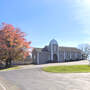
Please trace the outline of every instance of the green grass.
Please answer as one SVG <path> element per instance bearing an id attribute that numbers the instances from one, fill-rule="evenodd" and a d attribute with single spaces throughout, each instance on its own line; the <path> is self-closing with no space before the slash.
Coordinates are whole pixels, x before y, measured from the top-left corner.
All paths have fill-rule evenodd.
<path id="1" fill-rule="evenodd" d="M 86 65 L 72 65 L 68 66 L 52 66 L 44 67 L 43 70 L 47 72 L 61 73 L 85 73 L 90 72 L 90 66 Z"/>
<path id="2" fill-rule="evenodd" d="M 13 67 L 2 69 L 0 71 L 4 71 L 15 70 L 22 68 L 18 66 L 14 66 L 16 67 Z"/>

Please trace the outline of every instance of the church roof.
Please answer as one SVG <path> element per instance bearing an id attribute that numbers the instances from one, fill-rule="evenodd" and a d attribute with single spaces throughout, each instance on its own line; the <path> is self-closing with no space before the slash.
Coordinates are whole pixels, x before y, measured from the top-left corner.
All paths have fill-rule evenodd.
<path id="1" fill-rule="evenodd" d="M 73 50 L 71 51 L 76 51 L 81 52 L 81 50 L 77 48 L 73 47 L 59 47 L 59 49 L 63 51 L 64 50 L 69 51 Z"/>
<path id="2" fill-rule="evenodd" d="M 42 48 L 36 48 L 34 49 L 38 52 L 41 52 L 42 50 Z"/>
<path id="3" fill-rule="evenodd" d="M 46 51 L 44 52 L 48 51 L 48 46 L 43 47 L 45 48 L 34 48 L 37 52 Z"/>
<path id="4" fill-rule="evenodd" d="M 58 42 L 54 39 L 53 38 L 50 42 L 50 44 L 56 44 L 57 46 Z"/>
<path id="5" fill-rule="evenodd" d="M 60 47 L 58 48 L 62 51 L 66 50 L 64 51 L 76 51 L 81 52 L 81 50 L 77 48 L 73 47 Z M 34 48 L 37 52 L 48 51 L 47 48 L 49 47 L 47 46 L 43 48 Z"/>

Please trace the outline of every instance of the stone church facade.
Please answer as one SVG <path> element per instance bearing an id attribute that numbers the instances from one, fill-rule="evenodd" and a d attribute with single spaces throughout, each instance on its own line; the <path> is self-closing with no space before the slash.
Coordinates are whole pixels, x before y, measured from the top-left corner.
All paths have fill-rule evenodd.
<path id="1" fill-rule="evenodd" d="M 71 61 L 79 60 L 83 59 L 82 55 L 82 51 L 80 49 L 69 47 L 61 47 L 59 46 L 57 41 L 54 39 L 50 41 L 49 45 L 44 47 L 45 48 L 34 48 L 32 52 L 32 59 L 34 64 L 40 64 L 51 63 L 49 62 L 53 63 L 57 63 L 58 61 L 58 63 L 62 62 Z"/>

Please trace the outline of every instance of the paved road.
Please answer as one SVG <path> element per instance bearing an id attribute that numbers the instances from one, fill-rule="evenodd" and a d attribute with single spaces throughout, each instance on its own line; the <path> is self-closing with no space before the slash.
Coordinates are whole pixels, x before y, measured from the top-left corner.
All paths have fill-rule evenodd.
<path id="1" fill-rule="evenodd" d="M 32 66 L 25 66 L 25 68 L 20 70 L 16 70 L 10 71 L 0 72 L 0 76 L 4 77 L 7 80 L 11 83 L 15 84 L 18 87 L 22 89 L 20 90 L 90 90 L 90 73 L 78 73 L 66 74 L 62 74 L 48 73 L 41 70 L 42 64 L 41 66 L 39 65 L 40 66 L 36 65 L 38 66 L 33 67 L 35 66 L 30 67 Z M 18 90 L 17 88 L 16 90 Z"/>

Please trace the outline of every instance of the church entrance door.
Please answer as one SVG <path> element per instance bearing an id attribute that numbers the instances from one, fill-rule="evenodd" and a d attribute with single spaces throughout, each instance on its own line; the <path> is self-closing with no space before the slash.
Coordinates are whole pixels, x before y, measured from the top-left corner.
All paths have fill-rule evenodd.
<path id="1" fill-rule="evenodd" d="M 54 54 L 53 57 L 53 62 L 57 62 L 57 58 L 58 59 L 56 54 Z"/>

